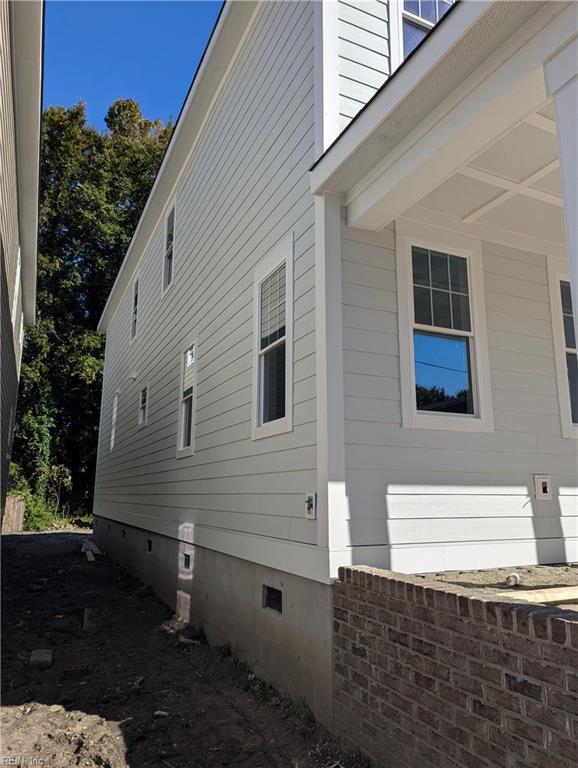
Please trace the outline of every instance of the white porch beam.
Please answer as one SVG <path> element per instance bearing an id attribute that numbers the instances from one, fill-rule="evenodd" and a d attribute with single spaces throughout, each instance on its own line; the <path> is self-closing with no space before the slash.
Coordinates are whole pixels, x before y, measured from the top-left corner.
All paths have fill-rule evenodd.
<path id="1" fill-rule="evenodd" d="M 349 225 L 357 227 L 378 230 L 416 204 L 500 136 L 541 107 L 547 98 L 541 64 L 573 36 L 572 21 L 576 12 L 576 5 L 568 5 L 556 17 L 547 19 L 539 13 L 505 44 L 393 150 L 376 165 L 371 173 L 349 190 L 346 198 Z M 547 3 L 545 13 L 561 6 Z"/>
<path id="2" fill-rule="evenodd" d="M 574 38 L 543 65 L 548 94 L 553 97 L 555 107 L 562 187 L 567 254 L 571 284 L 574 320 L 576 329 L 578 329 L 578 107 L 578 35 L 578 6 L 574 6 Z"/>

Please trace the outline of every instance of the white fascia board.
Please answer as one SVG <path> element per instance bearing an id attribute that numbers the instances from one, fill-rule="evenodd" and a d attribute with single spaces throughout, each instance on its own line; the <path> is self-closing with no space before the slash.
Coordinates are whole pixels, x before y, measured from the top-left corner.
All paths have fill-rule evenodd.
<path id="1" fill-rule="evenodd" d="M 500 47 L 496 53 L 436 110 L 372 170 L 371 174 L 349 190 L 346 199 L 349 226 L 378 230 L 413 206 L 492 142 L 542 105 L 547 98 L 542 62 L 575 34 L 575 11 L 571 6 L 552 19 L 550 13 L 554 5 L 545 9 L 548 13 L 537 15 L 520 30 L 519 34 Z"/>
<path id="2" fill-rule="evenodd" d="M 174 197 L 176 186 L 199 139 L 234 62 L 260 8 L 260 4 L 254 0 L 243 2 L 228 0 L 224 6 L 203 56 L 184 104 L 169 145 L 120 269 L 98 324 L 98 331 L 105 333 L 117 307 L 128 286 L 165 210 Z"/>
<path id="3" fill-rule="evenodd" d="M 19 235 L 21 258 L 22 303 L 25 323 L 32 326 L 35 321 L 37 254 L 38 210 L 40 134 L 43 52 L 43 2 L 39 0 L 25 2 L 10 2 L 11 41 L 17 184 Z"/>
<path id="4" fill-rule="evenodd" d="M 313 194 L 321 194 L 325 192 L 343 192 L 331 189 L 330 178 L 340 167 L 374 132 L 399 103 L 447 52 L 465 32 L 471 26 L 490 8 L 494 0 L 479 0 L 479 2 L 461 2 L 440 25 L 433 37 L 388 80 L 378 93 L 368 104 L 320 159 L 311 170 L 311 187 Z"/>

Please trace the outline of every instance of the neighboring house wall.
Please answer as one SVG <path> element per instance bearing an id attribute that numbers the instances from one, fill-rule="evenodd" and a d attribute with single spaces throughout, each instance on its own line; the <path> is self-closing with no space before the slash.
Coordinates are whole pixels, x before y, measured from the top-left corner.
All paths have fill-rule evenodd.
<path id="1" fill-rule="evenodd" d="M 2 274 L 1 297 L 2 314 L 1 323 L 1 401 L 0 405 L 1 437 L 1 461 L 0 465 L 1 485 L 1 506 L 3 510 L 8 477 L 8 472 L 18 386 L 18 371 L 20 360 L 21 292 L 20 288 L 21 272 L 18 262 L 18 223 L 15 136 L 12 79 L 10 75 L 12 71 L 9 8 L 9 3 L 1 3 L 0 8 L 0 71 L 5 75 L 0 80 L 0 252 Z"/>
<path id="2" fill-rule="evenodd" d="M 546 256 L 482 242 L 484 286 L 495 432 L 484 433 L 402 428 L 401 421 L 395 238 L 393 225 L 379 234 L 349 228 L 344 223 L 342 231 L 343 307 L 346 467 L 353 560 L 409 572 L 537 562 L 556 562 L 578 559 L 578 510 L 576 482 L 576 442 L 562 437 L 554 357 Z M 552 476 L 553 501 L 537 501 L 534 492 L 534 473 Z"/>
<path id="3" fill-rule="evenodd" d="M 94 514 L 303 575 L 304 563 L 317 542 L 317 522 L 305 518 L 304 493 L 316 489 L 315 329 L 314 292 L 314 215 L 307 171 L 314 160 L 313 4 L 309 3 L 265 3 L 175 190 L 176 218 L 173 285 L 162 295 L 164 221 L 160 222 L 138 268 L 139 294 L 138 334 L 130 341 L 132 282 L 118 306 L 108 331 Z M 254 274 L 260 263 L 289 231 L 294 235 L 293 388 L 293 431 L 260 440 L 252 440 L 254 297 Z M 192 341 L 197 341 L 195 454 L 176 458 L 181 354 Z M 139 389 L 148 382 L 148 424 L 137 425 Z M 114 392 L 119 394 L 114 450 L 109 450 Z"/>
<path id="4" fill-rule="evenodd" d="M 389 10 L 389 3 L 381 0 L 338 0 L 337 5 L 339 100 L 339 126 L 342 131 L 358 112 L 373 96 L 386 80 L 391 72 Z"/>

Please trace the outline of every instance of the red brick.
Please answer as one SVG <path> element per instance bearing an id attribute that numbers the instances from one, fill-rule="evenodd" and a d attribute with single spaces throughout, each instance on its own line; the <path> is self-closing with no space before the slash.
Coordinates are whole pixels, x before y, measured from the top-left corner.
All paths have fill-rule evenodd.
<path id="1" fill-rule="evenodd" d="M 504 731 L 502 728 L 492 724 L 489 728 L 489 740 L 503 751 L 507 753 L 525 758 L 526 756 L 526 742 Z"/>
<path id="2" fill-rule="evenodd" d="M 519 655 L 511 653 L 493 645 L 483 645 L 483 654 L 484 660 L 491 663 L 515 672 L 521 671 L 521 658 Z"/>
<path id="3" fill-rule="evenodd" d="M 563 734 L 571 735 L 570 722 L 568 715 L 565 713 L 537 703 L 527 699 L 525 708 L 527 717 Z"/>
<path id="4" fill-rule="evenodd" d="M 485 696 L 486 700 L 495 705 L 509 710 L 519 714 L 522 711 L 520 698 L 506 691 L 487 686 L 485 688 Z"/>
<path id="5" fill-rule="evenodd" d="M 488 727 L 488 721 L 467 712 L 456 709 L 455 722 L 457 726 L 481 737 L 485 737 L 487 735 Z"/>
<path id="6" fill-rule="evenodd" d="M 455 651 L 475 658 L 480 658 L 481 654 L 481 643 L 474 639 L 455 634 L 452 638 L 452 646 Z"/>
<path id="7" fill-rule="evenodd" d="M 571 768 L 568 763 L 564 760 L 555 756 L 549 752 L 545 752 L 531 744 L 528 744 L 528 761 L 530 765 L 536 768 Z"/>
<path id="8" fill-rule="evenodd" d="M 496 667 L 481 663 L 470 659 L 469 662 L 469 666 L 470 674 L 475 677 L 480 678 L 495 685 L 500 686 L 503 684 L 503 674 L 502 670 Z"/>
<path id="9" fill-rule="evenodd" d="M 518 633 L 528 636 L 530 633 L 530 610 L 526 607 L 520 607 L 515 609 L 515 628 Z"/>
<path id="10" fill-rule="evenodd" d="M 412 637 L 410 645 L 413 650 L 420 654 L 428 657 L 434 659 L 437 657 L 437 648 L 434 644 L 421 639 L 421 638 Z"/>
<path id="11" fill-rule="evenodd" d="M 567 622 L 563 619 L 559 619 L 555 617 L 552 617 L 551 622 L 551 633 L 552 641 L 556 643 L 564 644 L 568 641 L 567 628 Z"/>
<path id="12" fill-rule="evenodd" d="M 498 708 L 487 703 L 479 699 L 473 699 L 471 702 L 471 707 L 472 713 L 496 724 L 500 725 L 502 721 L 502 711 Z"/>
<path id="13" fill-rule="evenodd" d="M 578 669 L 578 650 L 558 644 L 549 643 L 543 645 L 542 654 L 545 661 L 566 666 L 574 670 Z"/>
<path id="14" fill-rule="evenodd" d="M 550 635 L 550 613 L 535 611 L 531 617 L 531 625 L 534 636 L 538 639 L 548 640 Z"/>
<path id="15" fill-rule="evenodd" d="M 560 667 L 542 663 L 536 660 L 523 658 L 522 663 L 522 668 L 523 674 L 529 677 L 549 683 L 551 685 L 562 686 L 564 677 L 563 671 Z"/>
<path id="16" fill-rule="evenodd" d="M 541 746 L 545 746 L 545 734 L 543 729 L 534 723 L 529 723 L 514 716 L 506 715 L 505 720 L 505 730 L 509 733 L 524 740 L 534 742 Z"/>
<path id="17" fill-rule="evenodd" d="M 471 694 L 480 698 L 483 696 L 483 692 L 482 685 L 479 681 L 474 679 L 469 676 L 454 671 L 452 674 L 452 680 L 455 687 L 469 694 Z"/>
<path id="18" fill-rule="evenodd" d="M 500 621 L 500 625 L 503 630 L 512 631 L 514 627 L 514 608 L 509 605 L 505 605 L 501 604 L 503 605 L 499 605 L 498 609 Z"/>
<path id="19" fill-rule="evenodd" d="M 530 680 L 509 674 L 506 674 L 506 688 L 511 691 L 540 701 L 543 700 L 543 686 Z"/>
<path id="20" fill-rule="evenodd" d="M 578 742 L 575 740 L 570 740 L 558 735 L 558 734 L 549 732 L 548 739 L 547 749 L 555 755 L 561 756 L 572 762 L 573 765 L 578 765 Z"/>
<path id="21" fill-rule="evenodd" d="M 458 598 L 458 612 L 460 616 L 470 618 L 471 616 L 471 602 L 469 597 L 459 595 Z"/>
<path id="22" fill-rule="evenodd" d="M 475 754 L 489 761 L 493 765 L 499 766 L 502 768 L 508 768 L 508 758 L 505 751 L 489 742 L 474 736 L 473 739 L 473 750 Z"/>
<path id="23" fill-rule="evenodd" d="M 578 696 L 571 693 L 566 693 L 562 691 L 558 691 L 550 688 L 547 692 L 547 696 L 548 704 L 574 716 L 578 716 Z"/>
<path id="24" fill-rule="evenodd" d="M 438 648 L 438 656 L 440 663 L 447 665 L 462 672 L 467 672 L 467 657 L 445 648 Z"/>
<path id="25" fill-rule="evenodd" d="M 438 692 L 440 697 L 463 709 L 467 709 L 467 702 L 468 698 L 466 694 L 456 689 L 453 685 L 449 685 L 439 681 L 438 688 Z"/>

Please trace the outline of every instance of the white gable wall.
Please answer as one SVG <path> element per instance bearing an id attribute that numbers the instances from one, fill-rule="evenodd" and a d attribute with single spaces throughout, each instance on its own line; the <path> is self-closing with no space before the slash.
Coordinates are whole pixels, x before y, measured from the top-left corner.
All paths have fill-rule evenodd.
<path id="1" fill-rule="evenodd" d="M 495 432 L 477 433 L 401 428 L 401 421 L 394 226 L 376 234 L 343 226 L 342 246 L 346 469 L 352 560 L 410 572 L 578 559 L 577 442 L 562 437 L 553 346 L 546 256 L 483 241 L 482 252 Z M 552 478 L 554 501 L 535 501 L 533 486 L 533 474 L 549 474 Z"/>
<path id="2" fill-rule="evenodd" d="M 313 8 L 311 3 L 265 3 L 177 188 L 174 281 L 166 295 L 161 297 L 163 225 L 161 221 L 140 263 L 138 337 L 130 344 L 131 283 L 117 309 L 108 331 L 95 504 L 96 514 L 287 570 L 311 576 L 317 532 L 317 521 L 305 519 L 304 494 L 316 488 L 316 448 L 313 200 L 307 172 L 314 160 Z M 261 440 L 251 440 L 253 340 L 253 279 L 256 266 L 288 232 L 294 234 L 294 393 L 293 432 Z M 197 338 L 198 378 L 194 456 L 176 459 L 177 426 L 181 351 Z M 148 382 L 149 424 L 137 427 L 138 392 Z M 109 451 L 112 401 L 116 390 L 120 391 L 114 451 Z"/>

